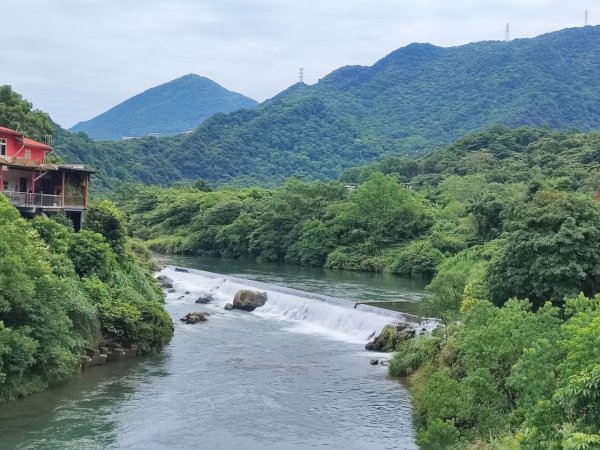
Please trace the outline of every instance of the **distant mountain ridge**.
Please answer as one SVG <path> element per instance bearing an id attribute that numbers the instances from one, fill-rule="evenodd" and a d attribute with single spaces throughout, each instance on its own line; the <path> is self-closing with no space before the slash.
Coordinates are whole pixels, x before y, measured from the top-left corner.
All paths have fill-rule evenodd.
<path id="1" fill-rule="evenodd" d="M 193 130 L 205 119 L 218 112 L 226 113 L 245 108 L 251 108 L 258 104 L 255 100 L 226 89 L 210 79 L 193 74 L 189 74 L 166 83 L 149 89 L 119 104 L 105 112 L 89 120 L 80 122 L 73 126 L 70 131 L 77 132 L 82 131 L 97 140 L 112 140 L 124 137 L 133 137 L 146 136 L 150 133 L 157 133 L 161 135 L 172 135 Z"/>
<path id="2" fill-rule="evenodd" d="M 339 68 L 312 86 L 297 84 L 252 109 L 214 115 L 200 125 L 193 133 L 146 143 L 115 142 L 109 151 L 120 160 L 118 169 L 103 151 L 86 150 L 81 146 L 93 147 L 93 143 L 83 143 L 79 146 L 62 144 L 66 135 L 55 137 L 57 151 L 95 166 L 104 165 L 110 170 L 126 171 L 127 167 L 135 168 L 135 173 L 122 173 L 129 180 L 166 183 L 179 179 L 203 178 L 214 184 L 230 183 L 272 185 L 292 176 L 307 179 L 336 178 L 344 169 L 368 163 L 387 155 L 419 155 L 445 146 L 464 134 L 498 124 L 511 127 L 530 126 L 548 126 L 561 130 L 576 128 L 586 131 L 600 128 L 600 40 L 600 26 L 561 30 L 529 39 L 477 42 L 456 47 L 442 48 L 427 44 L 411 44 L 393 52 L 370 67 L 350 66 Z M 168 176 L 156 171 L 157 167 L 168 168 Z M 127 158 L 133 162 L 130 166 L 121 166 Z"/>
<path id="3" fill-rule="evenodd" d="M 199 177 L 218 182 L 283 179 L 292 176 L 304 178 L 329 178 L 337 176 L 344 168 L 362 164 L 388 154 L 418 155 L 446 145 L 466 133 L 499 124 L 511 127 L 544 126 L 565 130 L 575 127 L 584 130 L 600 128 L 600 41 L 600 26 L 589 26 L 562 30 L 528 39 L 477 42 L 456 47 L 443 48 L 428 44 L 412 44 L 394 51 L 370 67 L 350 66 L 337 69 L 312 86 L 294 86 L 252 110 L 215 115 L 186 137 L 178 148 L 171 148 L 169 159 L 189 180 Z"/>

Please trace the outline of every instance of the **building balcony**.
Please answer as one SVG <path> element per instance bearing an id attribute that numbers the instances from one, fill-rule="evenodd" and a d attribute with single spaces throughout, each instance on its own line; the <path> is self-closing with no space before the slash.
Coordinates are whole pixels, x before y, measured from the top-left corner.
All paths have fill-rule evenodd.
<path id="1" fill-rule="evenodd" d="M 52 210 L 53 209 L 67 209 L 71 208 L 78 209 L 85 209 L 85 198 L 83 195 L 71 196 L 54 195 L 13 191 L 1 191 L 15 207 L 19 208 L 36 209 L 36 208 Z"/>

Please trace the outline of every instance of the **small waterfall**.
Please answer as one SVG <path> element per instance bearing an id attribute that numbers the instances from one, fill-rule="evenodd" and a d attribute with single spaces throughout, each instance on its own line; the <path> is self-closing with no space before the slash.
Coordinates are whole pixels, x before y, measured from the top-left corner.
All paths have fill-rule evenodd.
<path id="1" fill-rule="evenodd" d="M 268 300 L 266 304 L 252 313 L 257 316 L 288 321 L 292 324 L 291 331 L 325 334 L 341 340 L 365 343 L 382 330 L 385 325 L 395 322 L 408 322 L 417 325 L 421 320 L 416 316 L 352 302 L 344 299 L 302 291 L 296 289 L 230 276 L 192 269 L 184 269 L 188 272 L 176 271 L 174 267 L 168 266 L 162 273 L 173 279 L 175 287 L 180 291 L 189 291 L 191 296 L 187 301 L 192 301 L 195 294 L 211 293 L 214 298 L 213 306 L 221 308 L 228 302 L 232 302 L 235 293 L 241 289 L 252 289 L 267 292 Z M 178 292 L 172 296 L 181 296 Z"/>

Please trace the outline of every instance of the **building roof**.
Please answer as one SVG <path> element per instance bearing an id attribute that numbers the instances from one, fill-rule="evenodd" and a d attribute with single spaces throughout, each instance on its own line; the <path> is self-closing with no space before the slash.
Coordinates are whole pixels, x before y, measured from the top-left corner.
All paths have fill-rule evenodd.
<path id="1" fill-rule="evenodd" d="M 53 150 L 51 149 L 53 148 L 46 144 L 38 142 L 29 138 L 25 137 L 23 137 L 23 141 L 24 145 L 28 146 L 33 147 L 41 148 L 45 150 Z"/>
<path id="2" fill-rule="evenodd" d="M 59 164 L 55 166 L 59 169 L 68 170 L 70 170 L 83 172 L 92 173 L 97 173 L 98 171 L 81 164 Z"/>
<path id="3" fill-rule="evenodd" d="M 14 130 L 4 127 L 0 126 L 0 132 L 8 133 L 11 134 L 15 135 L 22 136 L 22 133 L 18 132 L 19 131 Z"/>
<path id="4" fill-rule="evenodd" d="M 40 148 L 46 150 L 52 150 L 52 147 L 48 145 L 34 140 L 24 136 L 21 132 L 4 127 L 0 126 L 0 132 L 11 134 L 19 137 L 23 139 L 23 144 L 32 147 Z"/>

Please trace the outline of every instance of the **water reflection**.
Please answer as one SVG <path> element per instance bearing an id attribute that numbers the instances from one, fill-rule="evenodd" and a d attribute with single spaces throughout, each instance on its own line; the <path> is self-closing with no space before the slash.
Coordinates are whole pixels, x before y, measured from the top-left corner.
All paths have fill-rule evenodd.
<path id="1" fill-rule="evenodd" d="M 4 404 L 0 408 L 0 448 L 15 449 L 100 449 L 112 447 L 117 440 L 118 430 L 121 425 L 115 416 L 123 402 L 130 398 L 152 378 L 166 376 L 165 362 L 168 356 L 168 352 L 161 355 L 125 360 L 119 363 L 91 368 L 45 391 L 28 397 Z"/>

